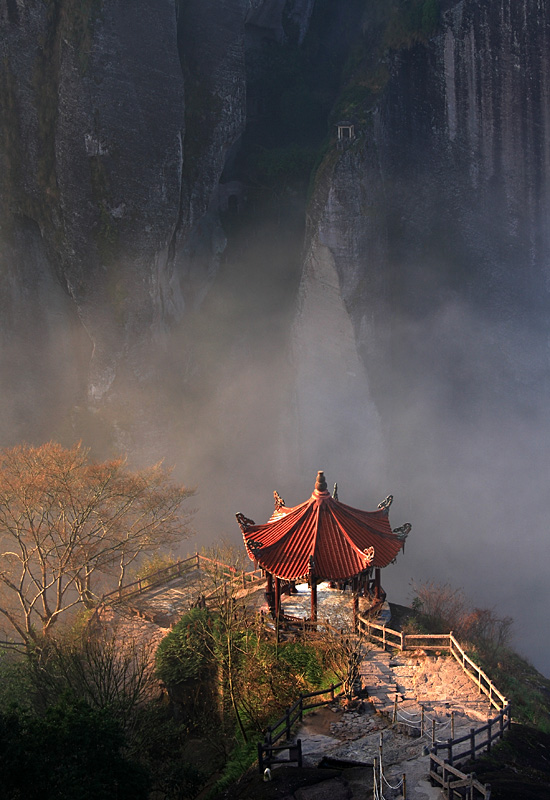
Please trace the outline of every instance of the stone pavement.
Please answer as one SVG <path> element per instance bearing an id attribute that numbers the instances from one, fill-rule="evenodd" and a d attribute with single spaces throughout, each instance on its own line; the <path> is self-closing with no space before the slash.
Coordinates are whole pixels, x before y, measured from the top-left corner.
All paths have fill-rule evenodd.
<path id="1" fill-rule="evenodd" d="M 367 646 L 361 666 L 361 688 L 369 699 L 343 710 L 334 705 L 306 718 L 296 736 L 301 739 L 305 766 L 316 766 L 323 757 L 372 765 L 374 759 L 381 756 L 387 782 L 384 793 L 386 799 L 402 796 L 398 787 L 404 773 L 407 777 L 407 796 L 421 800 L 432 800 L 443 797 L 442 792 L 428 782 L 429 758 L 427 751 L 435 734 L 435 741 L 448 741 L 453 727 L 455 737 L 459 737 L 486 720 L 490 709 L 485 697 L 464 674 L 454 658 L 447 656 L 428 656 L 420 651 L 409 655 L 401 654 L 395 655 Z M 393 723 L 397 696 L 397 724 Z M 421 732 L 422 708 L 425 726 Z"/>
<path id="2" fill-rule="evenodd" d="M 455 737 L 460 735 L 458 727 L 478 727 L 480 721 L 485 722 L 490 712 L 490 705 L 486 697 L 465 674 L 454 658 L 449 655 L 428 656 L 422 651 L 392 655 L 375 647 L 365 653 L 361 666 L 361 688 L 368 693 L 370 701 L 378 712 L 393 716 L 397 696 L 397 721 L 420 731 L 423 707 L 424 711 L 424 731 L 436 720 L 437 739 L 442 739 L 443 728 L 450 728 L 450 721 L 454 717 Z M 448 739 L 451 735 L 448 729 L 444 738 Z"/>

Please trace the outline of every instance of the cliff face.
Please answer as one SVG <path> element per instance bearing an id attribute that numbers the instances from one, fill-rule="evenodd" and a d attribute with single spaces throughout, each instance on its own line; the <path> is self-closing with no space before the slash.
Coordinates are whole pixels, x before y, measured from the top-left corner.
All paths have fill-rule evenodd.
<path id="1" fill-rule="evenodd" d="M 2 238 L 7 248 L 14 248 L 15 258 L 3 258 L 2 268 L 11 281 L 20 282 L 32 260 L 44 278 L 39 289 L 29 276 L 32 304 L 21 303 L 12 311 L 26 330 L 25 316 L 34 317 L 34 305 L 47 317 L 54 306 L 62 308 L 68 322 L 79 323 L 88 340 L 87 355 L 80 359 L 75 377 L 80 392 L 58 393 L 59 404 L 66 412 L 79 400 L 99 401 L 111 387 L 125 357 L 182 304 L 182 295 L 166 255 L 177 224 L 180 203 L 184 122 L 184 90 L 176 40 L 176 18 L 173 3 L 145 2 L 128 6 L 116 2 L 58 3 L 37 1 L 23 4 L 3 3 L 0 15 L 3 101 L 10 113 L 3 120 Z M 46 330 L 35 341 L 40 358 L 59 365 L 60 342 Z M 36 397 L 42 392 L 43 376 L 26 369 Z M 5 337 L 19 330 L 17 326 L 2 326 Z"/>
<path id="2" fill-rule="evenodd" d="M 525 359 L 508 349 L 515 330 L 529 314 L 531 326 L 544 330 L 548 295 L 548 156 L 550 143 L 549 110 L 549 11 L 546 3 L 516 2 L 480 4 L 463 0 L 444 13 L 439 32 L 427 42 L 399 51 L 389 62 L 390 77 L 380 101 L 357 131 L 357 138 L 328 155 L 312 206 L 309 247 L 328 246 L 337 264 L 342 298 L 352 320 L 364 362 L 377 370 L 377 383 L 384 380 L 384 366 L 376 362 L 384 353 L 385 313 L 428 321 L 452 303 L 466 304 L 475 316 L 491 319 L 501 353 L 518 379 L 529 380 L 547 368 L 542 350 Z"/>
<path id="3" fill-rule="evenodd" d="M 5 384 L 13 383 L 13 359 L 25 364 L 25 411 L 16 427 L 13 413 L 2 432 L 4 442 L 49 434 L 86 435 L 86 423 L 96 439 L 102 427 L 117 447 L 131 446 L 124 416 L 136 431 L 148 406 L 153 415 L 164 373 L 188 375 L 198 368 L 187 320 L 199 309 L 218 272 L 228 238 L 219 217 L 232 200 L 244 201 L 241 183 L 219 183 L 226 165 L 233 157 L 246 123 L 246 51 L 265 40 L 282 43 L 290 32 L 298 43 L 304 38 L 314 6 L 313 0 L 164 0 L 160 3 L 144 0 L 129 5 L 113 0 L 32 0 L 24 3 L 0 0 L 0 164 L 0 233 L 2 282 L 5 286 L 1 332 L 6 344 L 0 369 Z M 42 405 L 44 373 L 58 376 L 48 384 L 49 403 Z M 14 391 L 6 402 L 8 408 L 18 394 Z"/>
<path id="4" fill-rule="evenodd" d="M 483 602 L 500 603 L 517 619 L 525 620 L 527 606 L 534 618 L 543 618 L 544 545 L 537 536 L 547 512 L 543 452 L 549 447 L 547 431 L 549 260 L 550 48 L 550 6 L 543 0 L 506 0 L 484 3 L 466 0 L 446 4 L 436 33 L 389 54 L 384 85 L 375 102 L 356 116 L 356 138 L 330 150 L 318 174 L 311 206 L 301 296 L 314 298 L 322 280 L 312 266 L 321 258 L 333 262 L 339 290 L 333 293 L 354 330 L 354 343 L 379 414 L 388 464 L 387 478 L 418 533 L 432 543 L 411 548 L 406 573 L 398 566 L 394 579 L 402 587 L 409 575 L 456 582 L 455 569 L 462 564 L 459 580 Z M 329 349 L 331 339 L 324 337 L 319 313 L 299 314 L 295 328 L 297 354 L 315 324 L 317 349 Z M 333 402 L 324 397 L 325 421 L 353 449 L 336 395 Z M 528 575 L 524 593 L 497 579 L 512 567 L 516 575 Z M 372 401 L 366 399 L 364 410 L 357 417 L 356 430 L 372 427 Z M 522 645 L 547 660 L 542 647 L 524 626 Z M 298 408 L 299 420 L 312 414 L 311 404 Z"/>

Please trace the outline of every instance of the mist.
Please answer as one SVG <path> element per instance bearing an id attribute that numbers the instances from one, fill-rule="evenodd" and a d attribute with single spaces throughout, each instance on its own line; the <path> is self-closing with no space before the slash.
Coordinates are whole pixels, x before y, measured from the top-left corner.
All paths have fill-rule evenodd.
<path id="1" fill-rule="evenodd" d="M 303 208 L 298 205 L 276 224 L 265 214 L 247 219 L 235 234 L 204 302 L 165 338 L 141 371 L 151 377 L 140 385 L 120 374 L 106 406 L 87 412 L 85 395 L 68 416 L 54 399 L 41 404 L 42 418 L 29 418 L 13 390 L 3 395 L 3 445 L 13 444 L 13 427 L 26 440 L 57 438 L 67 444 L 80 437 L 98 458 L 122 449 L 134 465 L 162 460 L 174 467 L 174 478 L 198 489 L 190 504 L 197 508 L 193 537 L 181 544 L 180 556 L 222 538 L 242 545 L 234 515 L 238 510 L 261 523 L 272 514 L 274 488 L 293 506 L 310 496 L 318 469 L 324 470 L 330 486 L 337 481 L 341 501 L 371 511 L 388 493 L 395 495 L 389 518 L 394 528 L 408 521 L 413 527 L 404 553 L 382 573 L 389 600 L 410 605 L 413 584 L 429 581 L 463 589 L 472 606 L 493 608 L 498 615 L 514 617 L 514 645 L 541 671 L 550 675 L 550 649 L 544 631 L 548 599 L 548 454 L 550 429 L 543 341 L 533 319 L 495 320 L 457 295 L 435 299 L 430 314 L 404 314 L 399 304 L 386 310 L 388 330 L 378 330 L 376 363 L 383 362 L 387 373 L 379 383 L 360 357 L 335 270 L 327 261 L 302 269 L 304 233 Z M 42 400 L 52 388 L 48 376 L 32 365 L 32 343 L 21 336 L 4 349 L 4 386 L 18 365 L 16 385 L 26 377 L 44 388 Z M 56 356 L 69 350 L 67 326 L 58 312 L 42 340 L 41 365 L 56 364 Z M 76 375 L 73 366 L 61 372 L 57 389 L 74 394 L 63 375 Z"/>
<path id="2" fill-rule="evenodd" d="M 378 70 L 389 4 L 336 3 L 294 3 L 295 21 L 260 4 L 252 16 L 226 2 L 216 15 L 208 3 L 178 3 L 178 24 L 171 4 L 145 4 L 140 13 L 106 2 L 101 15 L 87 20 L 85 67 L 74 59 L 81 43 L 68 15 L 59 28 L 32 6 L 0 16 L 6 67 L 2 98 L 9 112 L 0 122 L 0 164 L 0 206 L 1 353 L 0 446 L 55 439 L 68 446 L 81 439 L 97 459 L 125 453 L 132 467 L 165 461 L 177 481 L 196 487 L 194 534 L 175 556 L 224 538 L 242 546 L 236 511 L 263 523 L 272 513 L 274 489 L 292 506 L 308 499 L 320 468 L 345 503 L 370 511 L 392 493 L 391 524 L 413 524 L 404 553 L 382 573 L 389 601 L 410 603 L 413 582 L 432 581 L 463 589 L 472 604 L 515 619 L 515 645 L 540 670 L 550 676 L 550 644 L 544 634 L 548 601 L 549 357 L 548 304 L 548 83 L 547 4 L 510 3 L 504 26 L 498 4 L 445 3 L 444 30 L 399 44 Z M 336 123 L 356 113 L 356 139 L 340 149 L 335 140 Z M 58 45 L 48 54 L 34 52 L 42 38 Z"/>
<path id="3" fill-rule="evenodd" d="M 472 607 L 492 608 L 500 616 L 514 617 L 514 646 L 543 672 L 550 674 L 550 651 L 544 631 L 548 598 L 548 430 L 544 349 L 539 330 L 529 319 L 501 322 L 456 296 L 434 305 L 432 312 L 417 319 L 398 310 L 387 318 L 392 330 L 379 332 L 380 342 L 391 342 L 391 352 L 380 353 L 388 371 L 382 392 L 359 357 L 344 304 L 320 306 L 312 292 L 297 291 L 299 270 L 286 268 L 292 246 L 273 248 L 273 230 L 265 228 L 258 240 L 261 258 L 254 247 L 239 253 L 242 284 L 228 263 L 196 321 L 192 336 L 196 373 L 185 392 L 175 391 L 166 419 L 165 455 L 183 481 L 198 487 L 195 548 L 223 537 L 240 546 L 241 538 L 233 513 L 241 511 L 258 522 L 266 521 L 272 512 L 272 492 L 275 488 L 291 506 L 309 498 L 318 469 L 324 469 L 329 485 L 337 481 L 341 501 L 371 511 L 388 493 L 395 495 L 389 518 L 395 528 L 407 521 L 414 525 L 404 553 L 384 571 L 383 582 L 391 601 L 410 605 L 414 584 L 430 581 L 463 590 Z M 328 285 L 326 272 L 316 276 L 325 292 Z M 167 374 L 161 384 L 165 389 L 174 378 Z"/>

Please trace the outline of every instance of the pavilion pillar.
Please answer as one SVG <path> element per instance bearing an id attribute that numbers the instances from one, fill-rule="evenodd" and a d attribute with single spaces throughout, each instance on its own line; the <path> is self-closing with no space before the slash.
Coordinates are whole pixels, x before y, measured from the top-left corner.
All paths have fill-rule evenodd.
<path id="1" fill-rule="evenodd" d="M 358 627 L 359 601 L 359 577 L 355 577 L 352 582 L 353 594 L 353 622 L 354 632 L 357 633 Z"/>
<path id="2" fill-rule="evenodd" d="M 276 619 L 279 619 L 281 602 L 280 603 L 281 593 L 280 578 L 276 576 L 275 579 L 275 613 Z"/>
<path id="3" fill-rule="evenodd" d="M 266 576 L 267 582 L 265 595 L 270 612 L 273 613 L 274 603 L 273 581 L 273 577 L 271 573 L 266 571 Z"/>
<path id="4" fill-rule="evenodd" d="M 381 572 L 380 568 L 375 568 L 375 587 L 374 585 L 375 593 L 375 597 L 378 601 L 381 597 Z"/>
<path id="5" fill-rule="evenodd" d="M 316 623 L 317 620 L 317 582 L 315 576 L 311 575 L 310 577 L 311 593 L 311 620 Z"/>

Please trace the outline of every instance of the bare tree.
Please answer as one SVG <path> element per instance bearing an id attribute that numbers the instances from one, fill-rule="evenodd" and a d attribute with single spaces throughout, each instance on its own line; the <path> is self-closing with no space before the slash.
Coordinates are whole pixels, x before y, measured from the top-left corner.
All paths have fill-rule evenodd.
<path id="1" fill-rule="evenodd" d="M 69 692 L 73 698 L 79 698 L 95 708 L 115 708 L 119 719 L 125 719 L 139 705 L 150 699 L 158 685 L 154 673 L 154 642 L 138 638 L 124 630 L 123 626 L 102 626 L 93 632 L 85 631 L 75 637 L 48 638 L 47 646 L 33 651 L 28 663 L 32 671 L 34 691 L 44 707 L 54 703 L 63 692 Z"/>
<path id="2" fill-rule="evenodd" d="M 127 567 L 142 554 L 187 537 L 190 513 L 182 511 L 182 503 L 195 492 L 171 483 L 170 472 L 159 464 L 141 471 L 130 471 L 122 458 L 100 463 L 89 463 L 87 450 L 79 444 L 67 450 L 54 442 L 39 447 L 21 446 L 0 452 L 0 582 L 5 587 L 0 604 L 0 611 L 24 642 L 30 642 L 40 634 L 48 634 L 61 615 L 80 602 L 90 606 L 93 602 L 92 579 L 96 573 L 117 573 L 119 586 L 123 583 Z"/>

